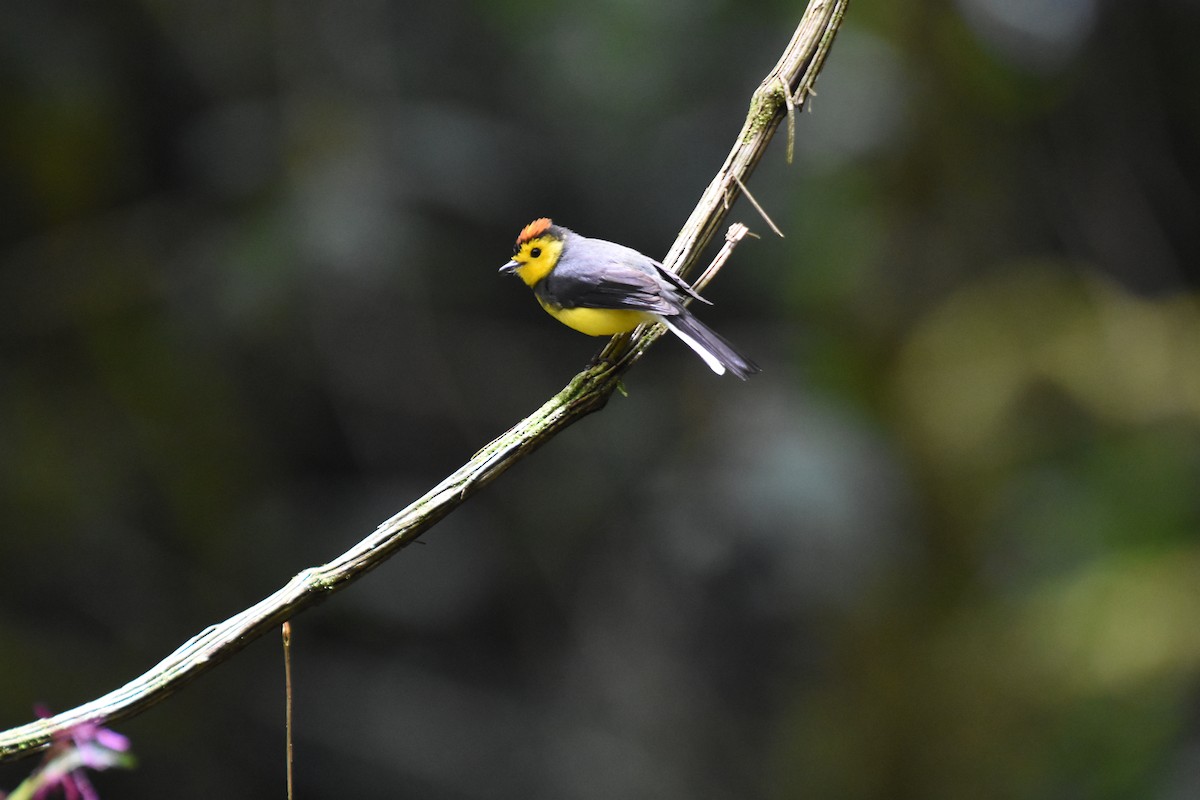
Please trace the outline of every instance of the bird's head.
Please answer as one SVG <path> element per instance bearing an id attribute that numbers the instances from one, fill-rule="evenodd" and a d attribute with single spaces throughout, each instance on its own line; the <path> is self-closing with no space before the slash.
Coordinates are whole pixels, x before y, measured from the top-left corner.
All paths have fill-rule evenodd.
<path id="1" fill-rule="evenodd" d="M 539 218 L 523 228 L 517 239 L 512 259 L 499 269 L 502 274 L 515 273 L 526 285 L 533 286 L 542 280 L 556 265 L 562 253 L 566 236 L 565 230 L 553 224 L 549 218 Z"/>

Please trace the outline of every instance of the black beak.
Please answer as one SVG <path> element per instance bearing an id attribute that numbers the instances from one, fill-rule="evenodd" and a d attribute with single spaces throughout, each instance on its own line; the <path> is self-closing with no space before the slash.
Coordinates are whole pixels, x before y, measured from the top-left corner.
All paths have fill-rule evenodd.
<path id="1" fill-rule="evenodd" d="M 515 270 L 521 266 L 516 260 L 511 260 L 499 269 L 499 274 L 512 274 Z"/>

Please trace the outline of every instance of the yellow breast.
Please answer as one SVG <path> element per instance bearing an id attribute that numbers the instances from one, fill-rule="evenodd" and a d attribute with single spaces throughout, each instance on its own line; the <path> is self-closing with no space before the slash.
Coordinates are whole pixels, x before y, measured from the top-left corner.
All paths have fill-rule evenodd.
<path id="1" fill-rule="evenodd" d="M 603 336 L 626 332 L 645 322 L 654 320 L 653 316 L 645 312 L 621 309 L 571 308 L 572 309 L 555 308 L 545 303 L 541 303 L 545 310 L 565 325 L 588 335 Z"/>

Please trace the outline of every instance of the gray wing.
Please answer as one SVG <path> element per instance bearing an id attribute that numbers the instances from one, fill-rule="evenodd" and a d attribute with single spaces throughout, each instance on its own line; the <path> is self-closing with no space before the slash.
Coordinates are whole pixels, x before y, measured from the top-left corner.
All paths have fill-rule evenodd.
<path id="1" fill-rule="evenodd" d="M 575 249 L 567 263 L 561 263 L 545 281 L 543 297 L 564 308 L 581 307 L 638 310 L 664 315 L 677 315 L 682 308 L 683 294 L 705 302 L 678 276 L 666 270 L 660 263 L 630 248 L 602 240 L 590 239 Z M 586 250 L 586 255 L 581 255 L 580 250 Z"/>

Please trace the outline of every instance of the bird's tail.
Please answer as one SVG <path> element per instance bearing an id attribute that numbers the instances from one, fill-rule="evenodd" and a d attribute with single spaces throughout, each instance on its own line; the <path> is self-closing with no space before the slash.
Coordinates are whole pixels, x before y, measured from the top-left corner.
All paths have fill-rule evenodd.
<path id="1" fill-rule="evenodd" d="M 740 353 L 726 340 L 701 322 L 686 309 L 676 315 L 660 317 L 661 321 L 676 335 L 698 354 L 716 374 L 723 375 L 727 370 L 740 379 L 745 380 L 751 375 L 761 371 L 758 365 Z"/>

